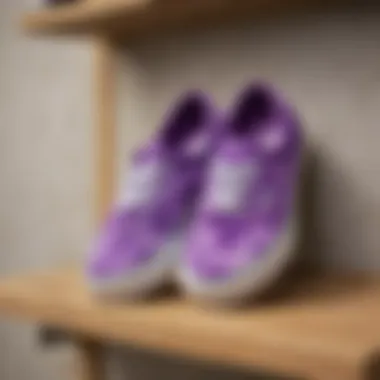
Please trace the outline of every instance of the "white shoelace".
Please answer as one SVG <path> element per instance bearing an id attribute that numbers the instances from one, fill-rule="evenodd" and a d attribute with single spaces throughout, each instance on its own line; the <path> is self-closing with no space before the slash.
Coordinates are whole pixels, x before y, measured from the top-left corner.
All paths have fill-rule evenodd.
<path id="1" fill-rule="evenodd" d="M 205 205 L 207 209 L 228 212 L 239 210 L 244 201 L 244 197 L 246 196 L 246 192 L 251 182 L 257 178 L 259 170 L 258 164 L 252 163 L 241 163 L 215 162 L 211 172 L 211 178 L 206 191 L 206 196 Z"/>
<path id="2" fill-rule="evenodd" d="M 145 164 L 141 164 L 133 166 L 127 176 L 126 180 L 122 186 L 118 204 L 124 208 L 136 208 L 148 204 L 154 196 L 157 189 L 162 171 L 161 165 L 156 162 Z"/>

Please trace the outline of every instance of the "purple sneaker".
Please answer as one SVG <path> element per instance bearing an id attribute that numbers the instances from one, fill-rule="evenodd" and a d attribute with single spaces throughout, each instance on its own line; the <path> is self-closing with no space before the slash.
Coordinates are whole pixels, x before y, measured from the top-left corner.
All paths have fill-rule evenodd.
<path id="1" fill-rule="evenodd" d="M 275 280 L 282 272 L 294 254 L 297 241 L 297 220 L 295 206 L 297 183 L 300 176 L 301 153 L 303 144 L 303 136 L 296 116 L 290 107 L 270 88 L 264 85 L 251 85 L 241 94 L 226 123 L 224 136 L 210 163 L 210 169 L 195 222 L 192 227 L 185 257 L 180 268 L 180 280 L 189 293 L 209 301 L 224 302 L 235 302 L 256 295 Z"/>
<path id="2" fill-rule="evenodd" d="M 182 236 L 186 229 L 188 221 L 191 220 L 195 202 L 203 185 L 205 167 L 216 142 L 217 125 L 216 114 L 205 96 L 197 92 L 191 92 L 182 97 L 169 115 L 157 136 L 149 143 L 134 154 L 132 167 L 121 195 L 91 253 L 87 270 L 87 275 L 92 289 L 96 294 L 114 297 L 138 297 L 146 294 L 168 280 L 178 262 L 178 256 L 181 250 Z"/>

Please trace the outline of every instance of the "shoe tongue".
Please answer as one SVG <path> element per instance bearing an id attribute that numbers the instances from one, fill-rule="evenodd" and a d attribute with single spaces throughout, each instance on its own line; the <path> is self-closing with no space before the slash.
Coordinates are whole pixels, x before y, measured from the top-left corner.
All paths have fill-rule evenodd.
<path id="1" fill-rule="evenodd" d="M 207 210 L 225 213 L 237 214 L 243 211 L 249 200 L 249 193 L 261 180 L 264 171 L 267 171 L 271 166 L 273 162 L 277 162 L 282 157 L 281 153 L 289 144 L 289 136 L 286 129 L 282 123 L 269 123 L 257 129 L 257 133 L 250 135 L 235 137 L 235 136 L 225 139 L 219 148 L 211 167 L 211 176 L 206 190 L 205 205 Z"/>

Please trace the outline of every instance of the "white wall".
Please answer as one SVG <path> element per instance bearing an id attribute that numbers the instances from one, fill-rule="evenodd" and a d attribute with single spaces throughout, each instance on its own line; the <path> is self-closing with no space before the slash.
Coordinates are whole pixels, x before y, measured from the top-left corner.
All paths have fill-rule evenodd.
<path id="1" fill-rule="evenodd" d="M 323 14 L 262 25 L 234 28 L 227 31 L 150 41 L 140 46 L 135 46 L 120 57 L 119 104 L 119 172 L 123 169 L 127 152 L 152 131 L 172 98 L 188 87 L 200 87 L 210 92 L 219 106 L 223 108 L 228 105 L 239 87 L 252 78 L 265 78 L 274 83 L 296 104 L 305 121 L 306 132 L 314 148 L 316 160 L 311 220 L 314 230 L 309 240 L 309 251 L 317 255 L 314 259 L 326 267 L 361 268 L 373 270 L 380 268 L 380 177 L 379 124 L 380 114 L 380 15 L 362 12 L 334 14 Z M 92 129 L 90 93 L 91 65 L 90 49 L 85 42 L 38 41 L 27 38 L 17 30 L 15 21 L 29 1 L 4 0 L 0 6 L 0 210 L 1 274 L 55 265 L 80 257 L 90 238 L 92 225 L 90 208 L 92 179 L 91 145 Z M 70 352 L 49 353 L 40 351 L 35 342 L 32 328 L 3 322 L 0 326 L 0 378 L 14 380 L 68 377 Z M 161 377 L 167 379 L 184 378 L 183 372 L 190 379 L 207 378 L 213 376 L 197 367 L 168 362 L 129 351 L 125 359 L 112 359 L 127 369 L 118 371 L 120 376 L 135 380 Z"/>

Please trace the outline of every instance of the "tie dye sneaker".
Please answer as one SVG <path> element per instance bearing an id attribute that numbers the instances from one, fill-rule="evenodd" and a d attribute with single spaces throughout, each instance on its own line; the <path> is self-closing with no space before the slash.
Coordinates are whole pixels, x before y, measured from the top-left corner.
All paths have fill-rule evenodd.
<path id="1" fill-rule="evenodd" d="M 91 288 L 95 294 L 113 297 L 140 297 L 146 295 L 170 279 L 174 267 L 178 261 L 183 234 L 190 219 L 203 182 L 205 168 L 216 140 L 217 124 L 214 111 L 206 97 L 199 93 L 192 92 L 185 95 L 179 100 L 156 137 L 133 156 L 131 169 L 124 189 L 90 255 L 87 270 L 87 277 Z"/>
<path id="2" fill-rule="evenodd" d="M 296 188 L 300 172 L 301 153 L 303 142 L 302 135 L 297 118 L 290 107 L 285 104 L 275 92 L 265 85 L 253 85 L 241 94 L 230 116 L 227 120 L 225 134 L 211 162 L 209 171 L 197 216 L 190 232 L 189 242 L 179 272 L 180 280 L 190 294 L 208 301 L 233 303 L 256 295 L 269 285 L 282 273 L 295 252 L 297 240 L 297 221 L 295 209 Z"/>

